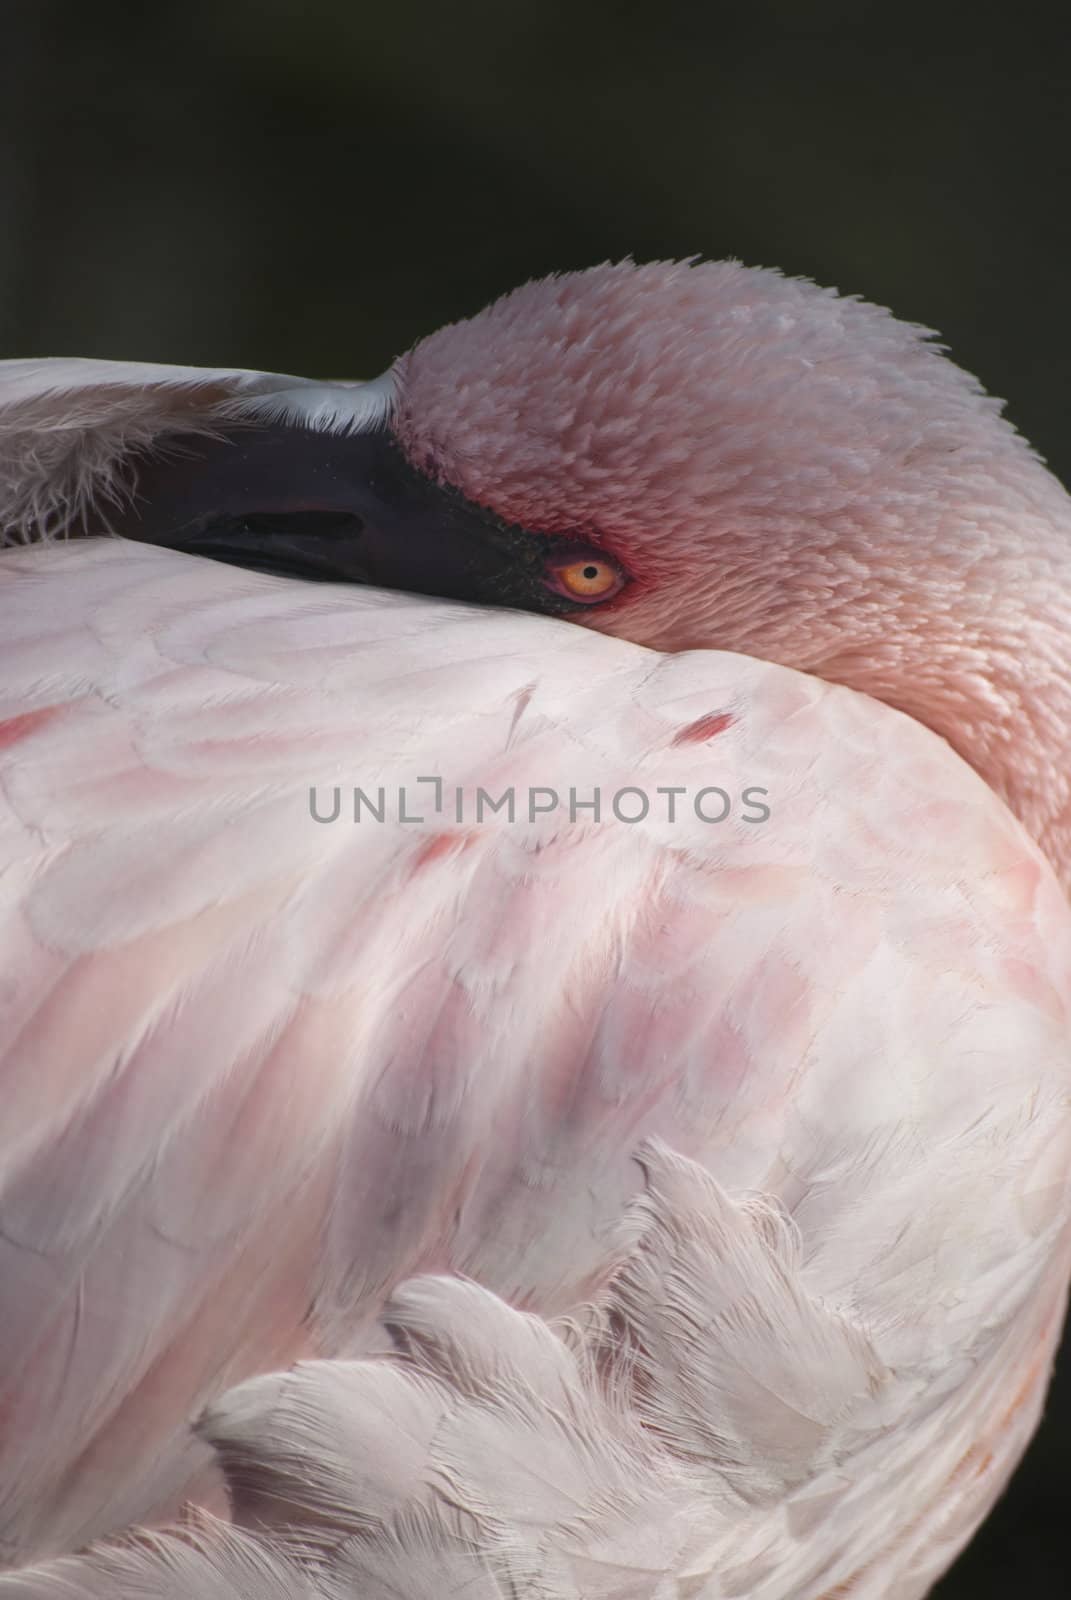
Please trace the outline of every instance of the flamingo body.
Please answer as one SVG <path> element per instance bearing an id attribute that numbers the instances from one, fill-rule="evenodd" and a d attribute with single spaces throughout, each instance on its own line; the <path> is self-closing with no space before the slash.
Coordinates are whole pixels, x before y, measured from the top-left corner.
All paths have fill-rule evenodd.
<path id="1" fill-rule="evenodd" d="M 0 1600 L 239 1600 L 528 1596 L 544 1600 L 914 1600 L 966 1542 L 1014 1467 L 1039 1416 L 1071 1271 L 1071 777 L 1071 504 L 977 385 L 886 312 L 737 264 L 621 266 L 534 283 L 419 345 L 374 384 L 77 360 L 0 364 L 0 534 L 0 661 L 0 1566 Z"/>
<path id="2" fill-rule="evenodd" d="M 778 1540 L 772 1595 L 788 1570 L 830 1587 L 871 1563 L 944 1559 L 1000 1485 L 1034 1419 L 1056 1334 L 1066 1265 L 1069 911 L 1048 867 L 1005 809 L 944 743 L 902 715 L 787 669 L 712 651 L 670 657 L 545 620 L 352 589 L 304 587 L 121 540 L 9 552 L 0 567 L 6 975 L 1 1347 L 5 1536 L 13 1557 L 37 1557 L 172 1512 L 186 1494 L 217 1505 L 207 1453 L 186 1420 L 238 1381 L 302 1358 L 368 1354 L 385 1300 L 419 1273 L 465 1273 L 514 1306 L 553 1318 L 607 1292 L 622 1258 L 621 1219 L 644 1185 L 638 1156 L 655 1138 L 709 1174 L 753 1271 L 763 1250 L 744 1225 L 750 1195 L 782 1214 L 791 1314 L 767 1283 L 753 1306 L 702 1469 L 741 1502 L 704 1558 L 715 1572 L 736 1540 Z M 734 815 L 712 824 L 684 802 L 637 822 L 523 810 L 529 789 L 696 792 L 715 783 L 734 799 Z M 810 1564 L 792 1519 L 818 1495 L 839 1533 Z M 815 1319 L 833 1351 L 783 1350 L 793 1319 Z M 392 797 L 383 822 L 350 820 L 353 787 Z M 497 797 L 512 786 L 521 811 L 473 820 L 476 789 Z M 716 1385 L 725 1341 L 700 1342 L 695 1356 Z M 735 797 L 765 790 L 768 819 L 746 822 Z M 784 1397 L 756 1435 L 768 1386 Z M 730 1286 L 719 1315 L 745 1315 Z M 859 1486 L 854 1459 L 879 1462 Z"/>

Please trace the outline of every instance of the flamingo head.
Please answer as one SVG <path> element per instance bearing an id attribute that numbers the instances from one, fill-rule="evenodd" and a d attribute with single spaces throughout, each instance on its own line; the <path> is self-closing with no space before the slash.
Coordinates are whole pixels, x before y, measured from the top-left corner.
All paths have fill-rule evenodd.
<path id="1" fill-rule="evenodd" d="M 942 734 L 1002 793 L 1066 875 L 1071 864 L 1071 799 L 1064 759 L 1071 732 L 1071 500 L 978 383 L 945 357 L 926 330 L 902 323 L 881 308 L 770 271 L 725 263 L 610 265 L 527 284 L 473 318 L 434 333 L 395 365 L 394 434 L 412 467 L 532 539 L 544 558 L 538 584 L 575 621 L 663 650 L 713 647 L 756 655 L 851 686 L 899 707 Z"/>

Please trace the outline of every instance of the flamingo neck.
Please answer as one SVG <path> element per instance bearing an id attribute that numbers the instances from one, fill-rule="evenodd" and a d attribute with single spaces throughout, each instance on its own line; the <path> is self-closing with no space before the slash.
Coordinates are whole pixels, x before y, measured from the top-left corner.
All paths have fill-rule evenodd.
<path id="1" fill-rule="evenodd" d="M 910 606 L 894 611 L 869 647 L 834 653 L 811 670 L 893 705 L 942 736 L 997 792 L 1041 848 L 1067 890 L 1071 890 L 1071 526 L 1056 552 L 1032 562 L 1023 554 L 950 595 L 945 605 L 912 624 Z"/>

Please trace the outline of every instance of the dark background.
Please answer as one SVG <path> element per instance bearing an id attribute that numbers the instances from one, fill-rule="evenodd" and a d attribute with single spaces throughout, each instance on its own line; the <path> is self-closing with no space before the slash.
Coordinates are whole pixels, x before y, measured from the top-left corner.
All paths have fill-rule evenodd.
<path id="1" fill-rule="evenodd" d="M 1031 7 L 925 6 L 754 0 L 745 9 L 667 0 L 646 7 L 559 0 L 476 0 L 408 5 L 386 0 L 217 0 L 217 4 L 119 4 L 117 0 L 0 0 L 0 355 L 73 354 L 261 367 L 332 376 L 373 376 L 416 337 L 534 274 L 619 257 L 735 256 L 839 285 L 941 331 L 957 359 L 1009 402 L 1010 415 L 1066 480 L 1070 479 L 1068 282 L 1071 152 L 1069 48 Z M 1033 1600 L 1057 1600 L 1071 1591 L 1065 1509 L 1071 1449 L 1071 1397 L 1058 1382 L 1040 1438 L 1002 1505 L 939 1591 L 941 1600 L 1006 1600 L 1010 1585 Z"/>

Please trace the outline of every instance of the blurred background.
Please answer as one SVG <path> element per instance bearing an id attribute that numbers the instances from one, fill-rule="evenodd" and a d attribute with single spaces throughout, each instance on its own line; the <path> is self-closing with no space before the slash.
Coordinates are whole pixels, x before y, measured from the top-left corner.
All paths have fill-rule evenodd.
<path id="1" fill-rule="evenodd" d="M 72 354 L 270 368 L 331 376 L 373 376 L 416 337 L 533 275 L 617 257 L 735 256 L 840 286 L 941 331 L 956 359 L 1009 401 L 1009 415 L 1070 482 L 1068 271 L 1071 116 L 1066 20 L 1022 7 L 982 8 L 754 0 L 745 8 L 662 0 L 656 7 L 560 0 L 468 0 L 413 5 L 394 0 L 234 0 L 134 6 L 123 0 L 0 0 L 0 355 Z M 1071 1465 L 1071 1381 L 1057 1382 L 1041 1436 L 1000 1508 L 938 1591 L 941 1600 L 1005 1600 L 1011 1584 L 1032 1600 L 1055 1600 L 1071 1591 L 1071 1542 L 1063 1525 Z"/>

